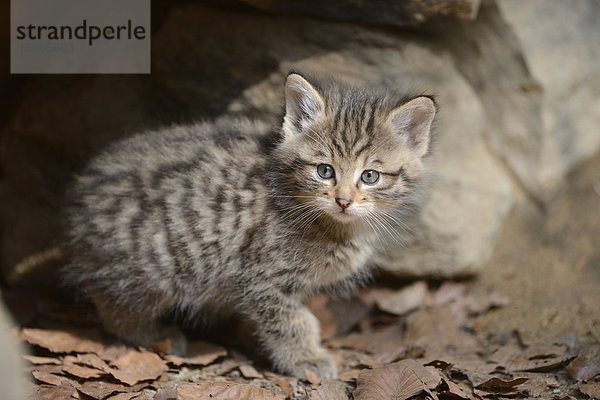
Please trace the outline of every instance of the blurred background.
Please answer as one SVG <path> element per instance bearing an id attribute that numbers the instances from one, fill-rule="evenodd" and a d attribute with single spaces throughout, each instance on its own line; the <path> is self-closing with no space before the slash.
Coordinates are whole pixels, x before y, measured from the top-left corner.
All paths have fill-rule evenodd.
<path id="1" fill-rule="evenodd" d="M 524 336 L 554 339 L 600 341 L 600 62 L 600 2 L 593 0 L 554 1 L 540 0 L 380 0 L 367 2 L 350 0 L 248 0 L 208 1 L 152 0 L 152 73 L 148 75 L 9 75 L 9 2 L 0 4 L 0 93 L 0 276 L 6 303 L 15 305 L 23 298 L 9 295 L 16 288 L 30 291 L 31 299 L 46 289 L 56 267 L 62 263 L 57 247 L 59 198 L 71 174 L 107 143 L 145 129 L 227 114 L 246 115 L 279 124 L 283 103 L 282 81 L 291 69 L 316 71 L 352 83 L 422 90 L 434 94 L 440 106 L 434 161 L 436 172 L 428 198 L 414 227 L 414 234 L 407 246 L 373 260 L 390 277 L 443 279 L 478 276 L 477 285 L 483 289 L 492 287 L 512 296 L 512 304 L 487 317 L 487 333 L 502 332 L 506 326 L 518 326 Z M 15 315 L 23 323 L 27 316 Z"/>

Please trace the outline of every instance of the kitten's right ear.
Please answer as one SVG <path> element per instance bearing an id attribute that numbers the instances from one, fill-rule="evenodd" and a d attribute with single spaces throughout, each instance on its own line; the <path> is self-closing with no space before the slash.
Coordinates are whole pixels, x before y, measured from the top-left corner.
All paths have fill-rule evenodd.
<path id="1" fill-rule="evenodd" d="M 318 116 L 324 112 L 325 108 L 323 99 L 317 90 L 304 78 L 298 74 L 294 73 L 287 76 L 285 84 L 285 104 L 284 132 L 301 132 L 302 124 L 315 120 Z"/>

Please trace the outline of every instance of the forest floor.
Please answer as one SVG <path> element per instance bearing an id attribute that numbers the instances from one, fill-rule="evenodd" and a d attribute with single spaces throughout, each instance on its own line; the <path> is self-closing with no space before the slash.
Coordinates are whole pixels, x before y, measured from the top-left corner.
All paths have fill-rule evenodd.
<path id="1" fill-rule="evenodd" d="M 322 322 L 322 337 L 339 364 L 339 380 L 323 380 L 308 371 L 306 379 L 297 379 L 271 372 L 266 364 L 253 361 L 249 351 L 225 345 L 193 340 L 186 358 L 168 355 L 169 342 L 158 343 L 150 350 L 125 346 L 102 334 L 90 312 L 25 291 L 3 293 L 21 327 L 18 333 L 29 349 L 26 370 L 26 383 L 32 399 L 238 399 L 314 399 L 318 400 L 377 399 L 591 399 L 600 397 L 600 155 L 577 169 L 569 178 L 567 186 L 543 210 L 524 207 L 514 212 L 501 234 L 499 244 L 482 274 L 471 281 L 423 282 L 380 285 L 365 290 L 349 301 L 335 301 L 323 296 L 314 298 L 309 305 Z"/>

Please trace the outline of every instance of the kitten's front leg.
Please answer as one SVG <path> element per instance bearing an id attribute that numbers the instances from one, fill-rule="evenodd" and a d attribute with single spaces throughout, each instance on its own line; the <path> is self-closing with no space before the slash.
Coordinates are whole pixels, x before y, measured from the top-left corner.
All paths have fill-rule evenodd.
<path id="1" fill-rule="evenodd" d="M 263 292 L 256 298 L 254 303 L 248 306 L 253 308 L 250 313 L 251 318 L 257 325 L 257 333 L 261 342 L 269 353 L 270 358 L 277 370 L 301 378 L 306 378 L 305 369 L 312 370 L 322 378 L 337 378 L 337 366 L 330 354 L 320 344 L 320 327 L 317 318 L 298 300 L 277 292 Z"/>

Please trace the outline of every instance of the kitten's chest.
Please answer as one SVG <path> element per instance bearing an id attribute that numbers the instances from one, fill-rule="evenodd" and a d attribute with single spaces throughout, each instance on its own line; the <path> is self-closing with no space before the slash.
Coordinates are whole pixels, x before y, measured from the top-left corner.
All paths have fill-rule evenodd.
<path id="1" fill-rule="evenodd" d="M 348 242 L 339 243 L 333 242 L 314 245 L 309 252 L 312 259 L 311 266 L 307 271 L 306 277 L 313 285 L 322 286 L 328 285 L 340 280 L 346 279 L 355 274 L 365 267 L 373 253 L 372 247 L 358 240 L 346 241 Z"/>

